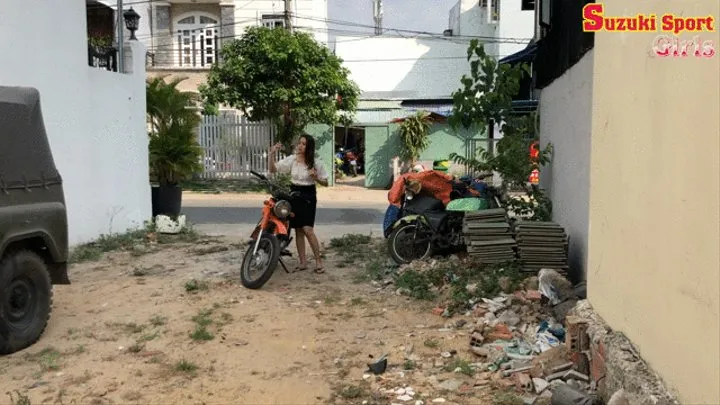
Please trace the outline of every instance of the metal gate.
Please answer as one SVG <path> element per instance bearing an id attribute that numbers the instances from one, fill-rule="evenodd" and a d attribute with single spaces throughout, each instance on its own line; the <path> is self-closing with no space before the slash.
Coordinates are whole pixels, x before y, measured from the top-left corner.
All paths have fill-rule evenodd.
<path id="1" fill-rule="evenodd" d="M 267 121 L 259 122 L 251 122 L 247 118 L 234 111 L 224 111 L 216 116 L 204 116 L 198 130 L 198 142 L 204 152 L 201 163 L 205 170 L 197 176 L 204 179 L 227 179 L 231 180 L 246 179 L 250 177 L 250 170 L 262 173 L 268 173 L 267 156 L 268 147 L 275 141 L 275 127 Z"/>

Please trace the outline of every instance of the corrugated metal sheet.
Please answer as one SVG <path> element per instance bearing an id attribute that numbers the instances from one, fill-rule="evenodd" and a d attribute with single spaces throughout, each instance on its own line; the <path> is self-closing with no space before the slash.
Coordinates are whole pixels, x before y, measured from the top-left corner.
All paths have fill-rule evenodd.
<path id="1" fill-rule="evenodd" d="M 357 110 L 377 110 L 398 109 L 402 108 L 401 105 L 401 101 L 389 100 L 359 100 Z"/>
<path id="2" fill-rule="evenodd" d="M 355 114 L 355 122 L 361 124 L 371 124 L 375 123 L 380 124 L 387 123 L 396 118 L 400 118 L 408 115 L 408 112 L 401 109 L 397 109 L 393 110 L 357 110 Z"/>
<path id="3" fill-rule="evenodd" d="M 429 104 L 425 105 L 421 104 L 414 104 L 416 105 L 405 107 L 405 110 L 413 112 L 425 110 L 423 111 L 433 112 L 445 116 L 449 116 L 452 112 L 453 108 L 453 104 Z"/>

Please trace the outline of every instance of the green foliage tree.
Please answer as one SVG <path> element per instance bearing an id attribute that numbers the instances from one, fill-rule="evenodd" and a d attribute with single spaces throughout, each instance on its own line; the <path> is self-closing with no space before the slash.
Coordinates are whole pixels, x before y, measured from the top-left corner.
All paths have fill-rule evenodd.
<path id="1" fill-rule="evenodd" d="M 213 66 L 208 76 L 207 85 L 201 87 L 200 91 L 208 106 L 225 104 L 240 110 L 252 121 L 270 120 L 278 127 L 279 140 L 288 147 L 309 123 L 322 123 L 333 125 L 338 122 L 349 123 L 356 108 L 360 90 L 350 78 L 348 69 L 342 66 L 342 60 L 331 53 L 328 48 L 318 43 L 307 33 L 260 27 L 250 27 L 243 36 L 224 45 L 220 53 L 222 62 Z"/>
<path id="2" fill-rule="evenodd" d="M 471 76 L 463 75 L 461 81 L 462 87 L 453 94 L 453 113 L 450 118 L 450 123 L 455 127 L 462 126 L 466 128 L 473 126 L 487 128 L 490 121 L 499 125 L 504 136 L 497 142 L 495 154 L 481 148 L 477 156 L 464 157 L 454 153 L 450 156 L 455 162 L 466 165 L 475 171 L 493 171 L 499 173 L 503 182 L 503 189 L 522 189 L 528 198 L 508 198 L 506 209 L 516 214 L 526 216 L 534 220 L 546 221 L 551 219 L 552 203 L 541 188 L 528 182 L 529 177 L 534 169 L 539 169 L 550 161 L 552 153 L 552 144 L 539 151 L 538 159 L 530 158 L 530 146 L 538 140 L 536 128 L 537 117 L 535 113 L 524 115 L 512 114 L 512 98 L 520 91 L 520 82 L 524 74 L 531 74 L 527 65 L 512 66 L 508 64 L 500 64 L 493 58 L 487 55 L 482 44 L 474 39 L 468 49 L 467 58 L 470 63 Z"/>
<path id="3" fill-rule="evenodd" d="M 148 120 L 150 124 L 149 141 L 149 159 L 151 175 L 160 185 L 173 186 L 195 173 L 202 171 L 200 161 L 202 157 L 202 150 L 197 141 L 197 134 L 198 126 L 201 120 L 200 115 L 195 107 L 198 99 L 195 93 L 180 91 L 177 87 L 185 78 L 175 79 L 168 83 L 163 76 L 146 80 L 146 109 Z"/>
<path id="4" fill-rule="evenodd" d="M 417 113 L 406 118 L 401 124 L 398 131 L 401 141 L 401 159 L 406 162 L 410 163 L 411 167 L 416 162 L 423 150 L 427 148 L 429 144 L 429 131 L 433 123 L 433 120 L 429 112 L 424 111 L 418 111 Z"/>

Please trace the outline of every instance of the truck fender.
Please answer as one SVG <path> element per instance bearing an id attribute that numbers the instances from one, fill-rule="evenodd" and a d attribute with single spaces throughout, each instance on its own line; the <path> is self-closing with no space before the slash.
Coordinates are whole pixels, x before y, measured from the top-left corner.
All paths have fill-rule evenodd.
<path id="1" fill-rule="evenodd" d="M 57 245 L 51 236 L 40 230 L 36 230 L 32 231 L 6 235 L 6 239 L 0 240 L 0 252 L 4 252 L 8 246 L 15 242 L 36 238 L 42 239 L 53 261 L 60 262 L 64 262 L 67 260 L 67 256 L 58 250 Z"/>

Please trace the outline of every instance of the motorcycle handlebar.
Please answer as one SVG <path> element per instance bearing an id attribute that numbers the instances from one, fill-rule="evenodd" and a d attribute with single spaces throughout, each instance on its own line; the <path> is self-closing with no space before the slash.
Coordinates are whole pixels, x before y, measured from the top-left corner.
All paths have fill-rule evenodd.
<path id="1" fill-rule="evenodd" d="M 264 181 L 268 181 L 268 178 L 265 176 L 259 173 L 252 170 L 250 170 L 250 173 L 255 176 L 259 178 L 259 179 Z"/>
<path id="2" fill-rule="evenodd" d="M 251 170 L 248 172 L 267 184 L 270 189 L 270 193 L 273 194 L 278 191 L 282 191 L 280 186 L 269 179 L 265 176 L 253 170 Z M 300 196 L 300 193 L 296 191 L 290 191 L 287 195 L 292 198 Z"/>

